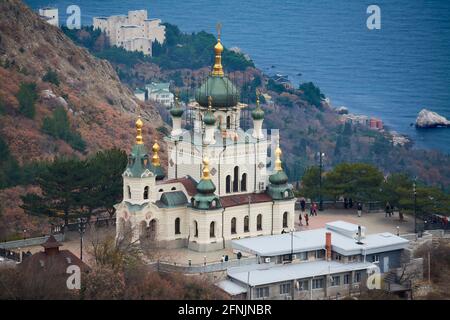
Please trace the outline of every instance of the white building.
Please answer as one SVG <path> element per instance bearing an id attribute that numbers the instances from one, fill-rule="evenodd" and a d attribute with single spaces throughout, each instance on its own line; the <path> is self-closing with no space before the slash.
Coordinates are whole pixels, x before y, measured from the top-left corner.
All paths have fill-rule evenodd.
<path id="1" fill-rule="evenodd" d="M 294 229 L 294 214 L 295 198 L 287 177 L 282 168 L 280 147 L 276 148 L 275 169 L 269 173 L 267 151 L 271 144 L 269 139 L 262 131 L 264 112 L 259 105 L 252 113 L 254 127 L 251 133 L 244 132 L 239 126 L 240 110 L 246 106 L 238 102 L 239 92 L 223 72 L 221 61 L 222 47 L 219 36 L 215 49 L 215 63 L 211 74 L 197 92 L 194 106 L 195 126 L 190 132 L 181 127 L 183 112 L 176 99 L 175 105 L 170 111 L 173 122 L 172 131 L 166 139 L 168 158 L 167 180 L 158 156 L 159 146 L 156 142 L 153 147 L 153 156 L 149 155 L 142 140 L 142 120 L 136 122 L 137 133 L 136 142 L 130 154 L 127 168 L 123 175 L 123 201 L 116 206 L 117 229 L 116 234 L 117 239 L 154 241 L 158 245 L 166 247 L 186 247 L 198 251 L 208 251 L 222 249 L 230 246 L 230 242 L 235 239 L 277 234 Z"/>
<path id="2" fill-rule="evenodd" d="M 166 107 L 170 107 L 173 105 L 174 101 L 174 94 L 170 92 L 170 83 L 158 83 L 152 82 L 151 84 L 147 85 L 146 84 L 146 88 L 148 96 L 148 100 L 156 102 Z"/>
<path id="3" fill-rule="evenodd" d="M 58 8 L 48 7 L 43 8 L 39 9 L 39 13 L 40 17 L 46 20 L 46 22 L 57 27 L 59 27 L 59 21 Z"/>
<path id="4" fill-rule="evenodd" d="M 161 19 L 147 19 L 147 10 L 137 10 L 133 11 L 129 11 L 127 16 L 123 15 L 104 17 L 93 17 L 93 29 L 99 29 L 106 34 L 109 39 L 111 45 L 122 47 L 129 51 L 138 51 L 142 52 L 146 55 L 152 55 L 152 43 L 156 41 L 162 44 L 165 39 L 165 26 L 161 25 Z"/>
<path id="5" fill-rule="evenodd" d="M 146 99 L 146 91 L 138 88 L 134 90 L 134 93 L 135 97 L 141 101 L 145 101 Z"/>
<path id="6" fill-rule="evenodd" d="M 243 252 L 257 256 L 258 264 L 243 267 L 229 268 L 227 272 L 227 278 L 221 281 L 217 285 L 231 296 L 235 298 L 246 299 L 326 299 L 342 297 L 357 293 L 368 284 L 367 278 L 377 272 L 380 282 L 368 282 L 375 286 L 379 285 L 378 289 L 387 289 L 381 286 L 381 278 L 393 272 L 402 274 L 404 264 L 411 264 L 408 240 L 387 232 L 366 235 L 365 227 L 341 221 L 335 221 L 326 224 L 324 228 L 289 233 L 278 235 L 236 240 L 232 241 L 232 246 L 235 251 Z M 396 285 L 396 290 L 402 289 L 406 291 L 410 288 L 404 283 Z M 385 282 L 394 280 L 391 275 Z M 387 288 L 393 289 L 393 284 Z"/>

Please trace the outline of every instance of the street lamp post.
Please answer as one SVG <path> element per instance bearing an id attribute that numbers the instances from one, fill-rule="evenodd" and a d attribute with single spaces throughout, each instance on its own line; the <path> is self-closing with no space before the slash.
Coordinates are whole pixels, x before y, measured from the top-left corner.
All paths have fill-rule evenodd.
<path id="1" fill-rule="evenodd" d="M 292 263 L 293 260 L 293 237 L 294 229 L 291 229 L 291 252 L 290 259 Z"/>
<path id="2" fill-rule="evenodd" d="M 78 229 L 80 236 L 80 260 L 83 260 L 83 236 L 85 231 L 87 220 L 86 218 L 78 218 Z"/>
<path id="3" fill-rule="evenodd" d="M 323 161 L 323 157 L 326 155 L 320 151 L 318 154 L 319 158 L 319 211 L 323 211 L 323 207 L 322 190 L 322 179 Z"/>
<path id="4" fill-rule="evenodd" d="M 413 184 L 414 202 L 414 231 L 417 235 L 417 211 L 416 206 L 417 198 L 416 185 L 416 181 L 414 180 Z"/>

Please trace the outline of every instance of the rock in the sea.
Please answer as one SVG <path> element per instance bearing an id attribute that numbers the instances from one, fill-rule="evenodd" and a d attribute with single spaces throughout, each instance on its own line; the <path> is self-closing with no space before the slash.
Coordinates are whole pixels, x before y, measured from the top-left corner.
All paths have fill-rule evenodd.
<path id="1" fill-rule="evenodd" d="M 430 111 L 426 109 L 422 109 L 419 113 L 415 124 L 417 128 L 427 128 L 446 127 L 450 127 L 450 121 L 435 112 Z"/>

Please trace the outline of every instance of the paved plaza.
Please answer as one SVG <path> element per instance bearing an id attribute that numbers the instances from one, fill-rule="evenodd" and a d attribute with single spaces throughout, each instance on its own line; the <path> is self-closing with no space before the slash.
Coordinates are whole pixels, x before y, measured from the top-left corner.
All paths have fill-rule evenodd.
<path id="1" fill-rule="evenodd" d="M 324 227 L 326 223 L 337 220 L 342 220 L 350 223 L 359 224 L 365 226 L 367 234 L 386 232 L 397 233 L 397 227 L 398 225 L 400 234 L 410 233 L 414 232 L 414 219 L 410 216 L 405 216 L 404 222 L 400 222 L 398 216 L 389 217 L 385 217 L 384 212 L 364 213 L 358 218 L 356 210 L 350 209 L 328 209 L 323 211 L 319 211 L 317 215 L 309 217 L 309 226 L 305 226 L 305 218 L 302 219 L 303 225 L 299 225 L 299 217 L 300 211 L 296 211 L 295 218 L 295 227 L 297 231 L 315 229 Z M 167 261 L 183 265 L 187 265 L 190 259 L 192 264 L 202 264 L 206 261 L 207 263 L 220 262 L 223 255 L 228 255 L 230 259 L 236 259 L 236 255 L 229 249 L 211 252 L 197 252 L 189 250 L 185 248 L 177 249 L 162 249 L 156 251 L 153 256 L 162 261 Z M 83 254 L 84 261 L 88 260 L 92 246 L 92 242 L 99 238 L 115 235 L 115 227 L 109 226 L 86 232 L 84 239 Z M 68 232 L 61 248 L 72 251 L 75 255 L 80 256 L 80 240 L 78 232 Z M 43 250 L 41 246 L 35 246 L 27 248 L 21 248 L 22 252 L 29 250 L 33 253 Z"/>

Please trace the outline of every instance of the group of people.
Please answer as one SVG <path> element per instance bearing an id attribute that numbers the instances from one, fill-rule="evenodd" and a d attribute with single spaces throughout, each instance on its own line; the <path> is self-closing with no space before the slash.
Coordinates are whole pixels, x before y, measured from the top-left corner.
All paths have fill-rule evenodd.
<path id="1" fill-rule="evenodd" d="M 312 216 L 317 216 L 318 208 L 317 203 L 313 202 L 312 202 L 310 206 L 310 210 L 309 215 L 306 212 L 306 202 L 304 198 L 303 198 L 300 200 L 301 212 L 299 216 L 299 222 L 300 226 L 304 226 L 303 225 L 302 221 L 304 216 L 306 226 L 309 226 L 309 217 Z"/>
<path id="2" fill-rule="evenodd" d="M 392 217 L 394 214 L 395 209 L 394 206 L 393 206 L 388 202 L 387 201 L 385 208 L 385 217 Z"/>

